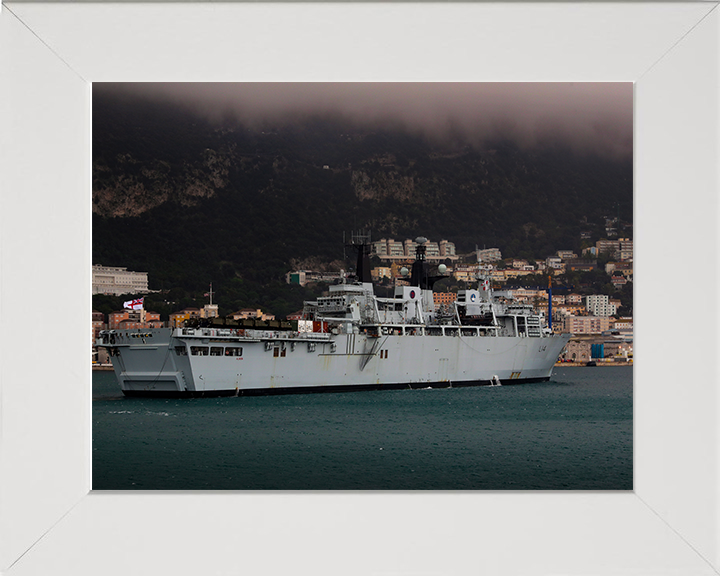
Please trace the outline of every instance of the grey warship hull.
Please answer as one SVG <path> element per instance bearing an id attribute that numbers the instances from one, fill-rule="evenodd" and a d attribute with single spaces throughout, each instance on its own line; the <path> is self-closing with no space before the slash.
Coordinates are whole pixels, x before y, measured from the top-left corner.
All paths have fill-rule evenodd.
<path id="1" fill-rule="evenodd" d="M 503 385 L 549 380 L 556 360 L 570 335 L 551 336 L 540 338 L 483 336 L 480 329 L 447 329 L 445 334 L 426 335 L 421 327 L 405 329 L 405 333 L 369 335 L 365 333 L 330 334 L 208 328 L 119 331 L 113 334 L 113 344 L 109 346 L 116 376 L 125 395 L 193 396 L 269 394 L 309 392 L 488 385 L 499 380 Z"/>
<path id="2" fill-rule="evenodd" d="M 554 333 L 532 306 L 514 303 L 509 294 L 493 292 L 486 277 L 475 290 L 460 290 L 451 310 L 435 307 L 432 286 L 443 274 L 431 276 L 425 260 L 423 238 L 418 238 L 417 252 L 411 278 L 395 287 L 393 297 L 378 297 L 370 280 L 367 244 L 359 244 L 356 279 L 329 287 L 329 294 L 304 304 L 303 319 L 292 325 L 253 323 L 252 327 L 242 327 L 236 322 L 220 319 L 201 325 L 174 328 L 103 331 L 97 343 L 109 352 L 120 387 L 126 395 L 153 395 L 178 396 L 267 394 L 322 391 L 439 387 L 537 382 L 550 379 L 554 364 L 571 335 Z"/>

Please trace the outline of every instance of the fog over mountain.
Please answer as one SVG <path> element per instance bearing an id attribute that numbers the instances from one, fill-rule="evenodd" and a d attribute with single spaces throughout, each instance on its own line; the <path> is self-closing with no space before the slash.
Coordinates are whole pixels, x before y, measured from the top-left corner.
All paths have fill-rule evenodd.
<path id="1" fill-rule="evenodd" d="M 606 219 L 617 219 L 618 234 L 632 236 L 633 206 L 632 124 L 632 84 L 93 84 L 93 262 L 148 272 L 151 290 L 172 290 L 172 295 L 152 301 L 153 309 L 164 313 L 200 303 L 212 281 L 222 310 L 228 312 L 245 307 L 261 307 L 280 316 L 295 311 L 315 292 L 284 282 L 289 269 L 328 267 L 352 269 L 355 261 L 346 258 L 343 235 L 353 230 L 370 230 L 373 239 L 427 237 L 434 241 L 447 238 L 471 259 L 475 247 L 498 247 L 506 258 L 543 259 L 561 249 L 578 252 L 606 235 Z M 605 277 L 592 280 L 602 288 Z"/>
<path id="2" fill-rule="evenodd" d="M 593 153 L 613 157 L 630 157 L 632 153 L 633 83 L 125 83 L 121 84 L 97 83 L 92 86 L 96 94 L 139 96 L 186 106 L 216 122 L 231 119 L 252 127 L 259 127 L 266 123 L 287 123 L 315 116 L 324 116 L 364 126 L 397 127 L 434 140 L 460 142 L 481 147 L 487 140 L 508 139 L 525 148 L 539 146 L 549 142 L 566 144 L 580 154 Z"/>

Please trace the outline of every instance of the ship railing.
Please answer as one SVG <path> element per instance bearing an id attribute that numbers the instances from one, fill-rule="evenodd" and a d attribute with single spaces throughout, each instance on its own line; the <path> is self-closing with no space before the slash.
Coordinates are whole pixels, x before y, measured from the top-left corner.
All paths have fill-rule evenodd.
<path id="1" fill-rule="evenodd" d="M 501 327 L 495 325 L 487 326 L 466 326 L 454 324 L 443 325 L 407 324 L 375 324 L 373 325 L 364 325 L 360 330 L 365 333 L 371 332 L 384 336 L 434 336 L 453 337 L 457 336 L 478 337 L 485 337 L 489 335 L 497 335 L 496 331 Z"/>
<path id="2" fill-rule="evenodd" d="M 193 328 L 176 328 L 174 335 L 176 337 L 185 337 L 222 339 L 226 339 L 246 341 L 275 340 L 292 341 L 326 341 L 330 339 L 332 335 L 326 332 L 299 332 L 280 330 L 242 329 Z"/>

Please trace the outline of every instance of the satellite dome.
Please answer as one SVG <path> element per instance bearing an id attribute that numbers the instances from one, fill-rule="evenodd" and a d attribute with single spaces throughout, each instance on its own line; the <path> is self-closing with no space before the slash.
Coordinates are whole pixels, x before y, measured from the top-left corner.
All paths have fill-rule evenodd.
<path id="1" fill-rule="evenodd" d="M 440 264 L 438 267 L 438 272 L 441 274 L 445 274 L 447 270 L 447 266 L 444 264 Z"/>
<path id="2" fill-rule="evenodd" d="M 416 243 L 422 245 L 428 242 L 428 239 L 422 236 L 418 237 L 417 237 L 415 241 Z"/>
<path id="3" fill-rule="evenodd" d="M 409 272 L 408 268 L 404 267 L 403 266 L 400 270 L 400 274 L 403 276 L 407 276 Z"/>

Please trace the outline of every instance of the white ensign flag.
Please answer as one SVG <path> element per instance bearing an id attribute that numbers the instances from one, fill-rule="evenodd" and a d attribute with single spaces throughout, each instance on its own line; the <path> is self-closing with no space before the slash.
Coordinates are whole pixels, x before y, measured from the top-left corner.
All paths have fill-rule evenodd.
<path id="1" fill-rule="evenodd" d="M 143 304 L 144 298 L 139 298 L 141 299 L 136 299 L 129 301 L 124 302 L 123 307 L 127 309 L 135 310 L 139 310 L 143 309 Z"/>

